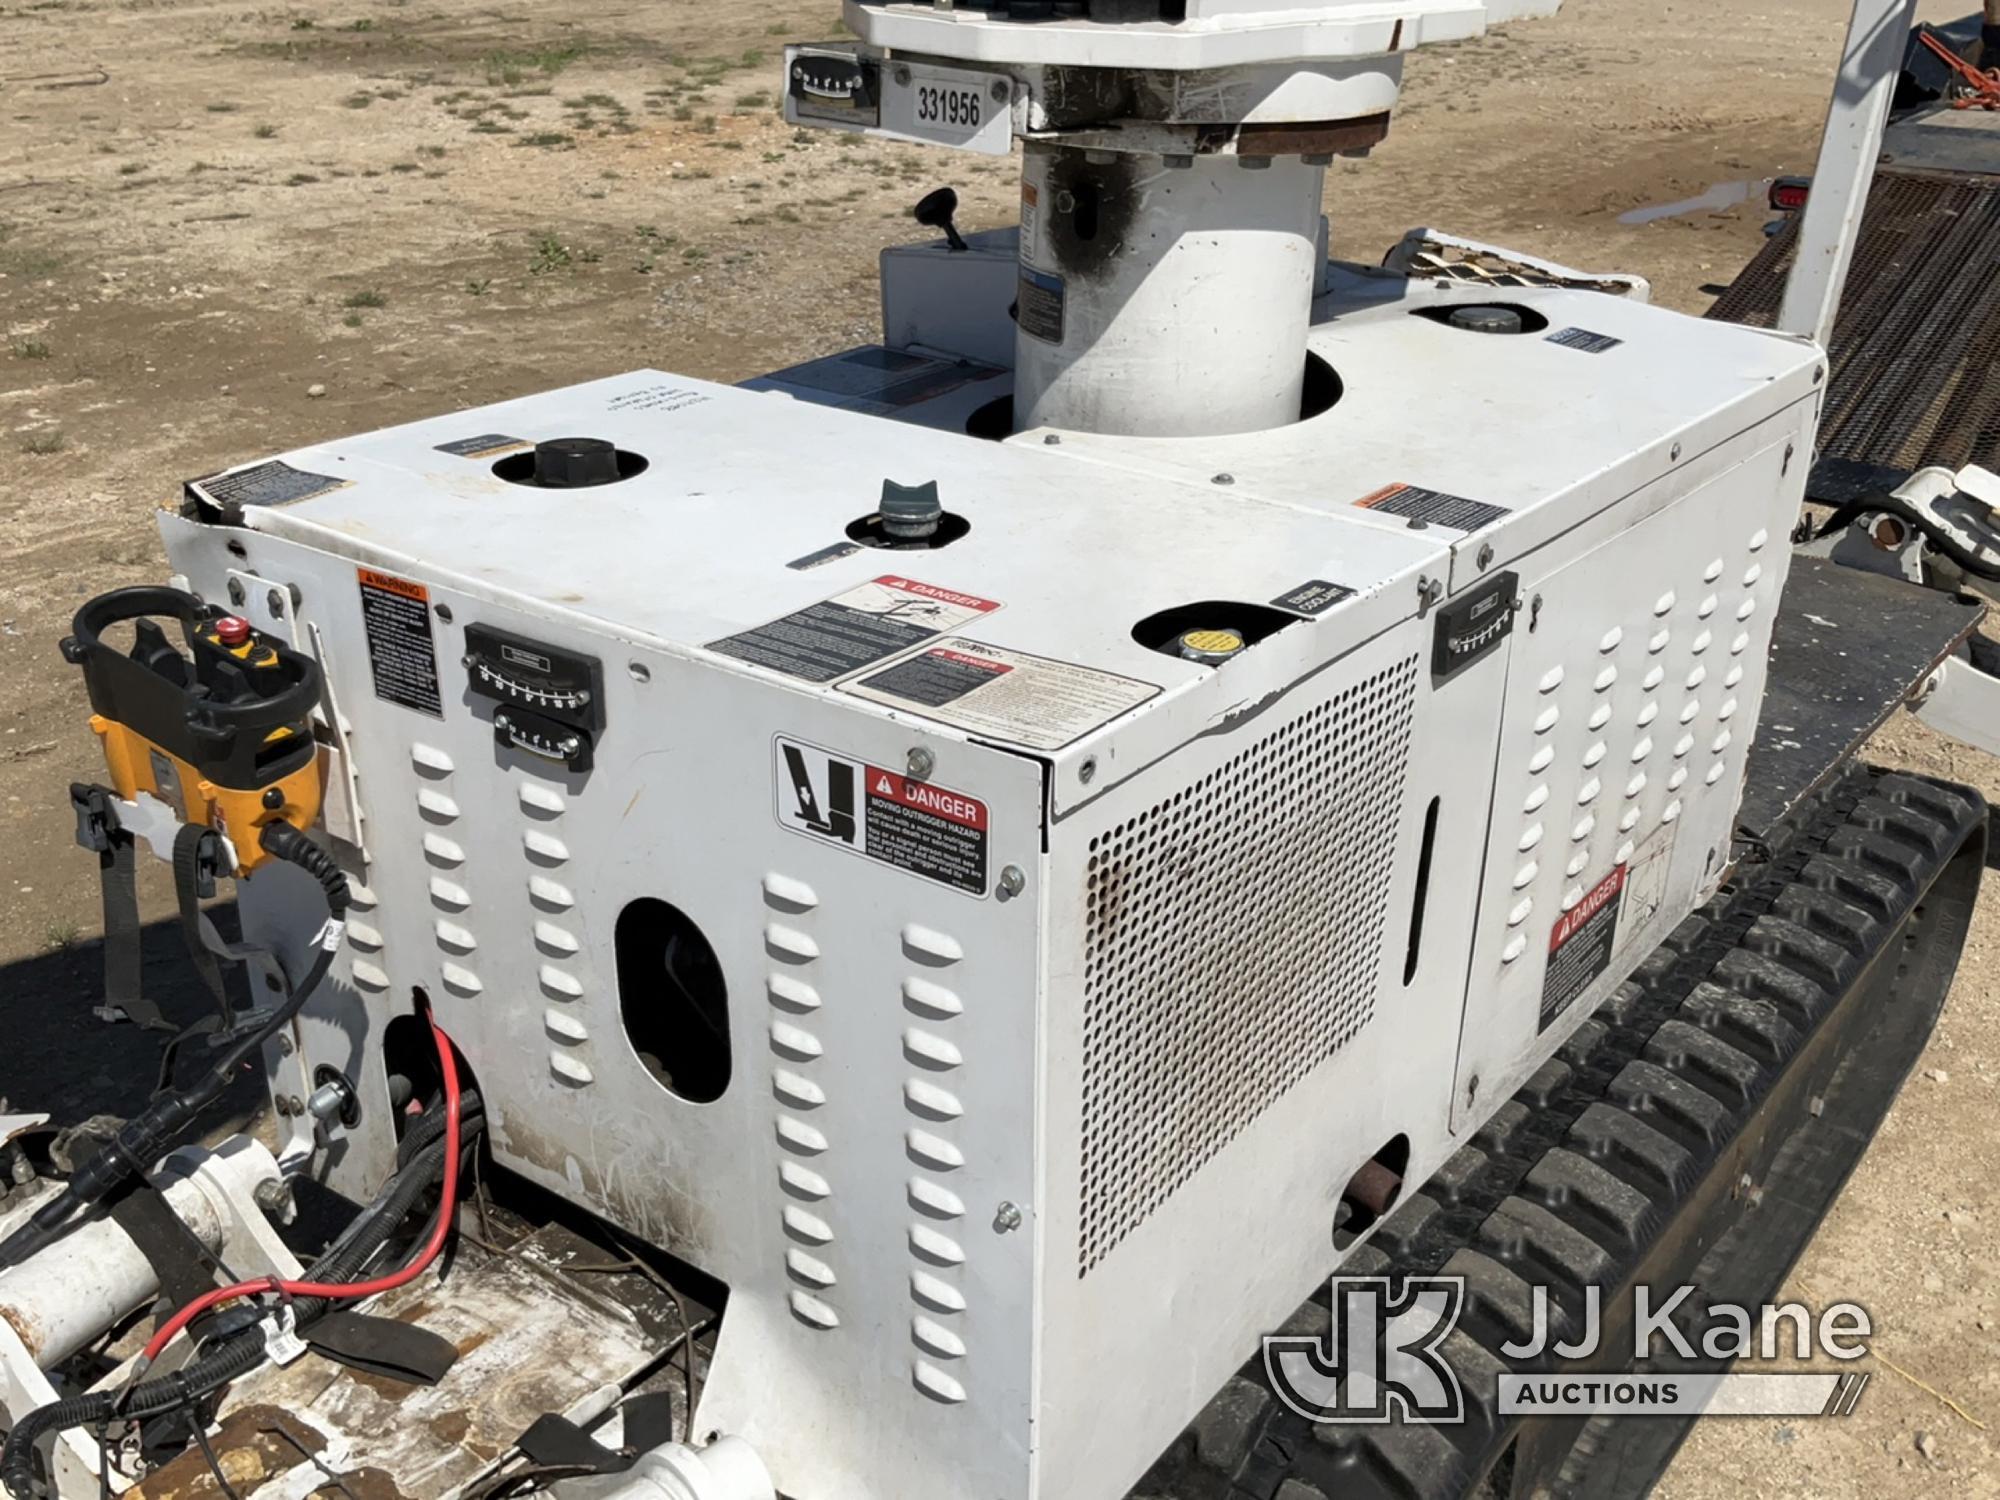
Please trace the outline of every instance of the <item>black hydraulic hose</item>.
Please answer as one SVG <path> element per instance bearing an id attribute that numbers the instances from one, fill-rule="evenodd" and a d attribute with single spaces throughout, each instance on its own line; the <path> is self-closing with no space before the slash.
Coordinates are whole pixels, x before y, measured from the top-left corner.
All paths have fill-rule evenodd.
<path id="1" fill-rule="evenodd" d="M 145 1172 L 176 1143 L 191 1124 L 224 1091 L 239 1069 L 298 1013 L 331 964 L 351 897 L 346 879 L 329 855 L 292 826 L 279 820 L 264 826 L 259 843 L 268 854 L 305 870 L 321 883 L 330 916 L 314 946 L 314 957 L 303 979 L 289 987 L 285 1000 L 258 1029 L 226 1053 L 212 1068 L 182 1089 L 164 1094 L 123 1126 L 115 1136 L 72 1174 L 64 1188 L 0 1245 L 0 1269 L 15 1266 L 55 1240 L 78 1211 L 100 1201 L 131 1176 Z"/>
<path id="2" fill-rule="evenodd" d="M 103 1392 L 64 1399 L 25 1414 L 8 1435 L 0 1461 L 0 1480 L 13 1500 L 35 1500 L 33 1458 L 36 1445 L 51 1433 L 115 1419 L 140 1419 L 160 1415 L 206 1395 L 257 1367 L 266 1356 L 265 1334 L 259 1327 L 238 1332 L 170 1377 L 143 1382 L 123 1393 Z M 361 1216 L 362 1231 L 339 1241 L 307 1270 L 306 1279 L 324 1282 L 352 1279 L 392 1235 L 422 1195 L 441 1179 L 446 1146 L 442 1139 L 443 1115 L 438 1111 L 427 1142 L 416 1151 L 374 1206 Z M 305 1327 L 328 1308 L 329 1299 L 306 1295 L 292 1301 L 295 1326 Z M 481 1125 L 477 1116 L 467 1119 L 461 1102 L 460 1150 L 469 1145 Z M 427 1115 L 411 1128 L 413 1137 L 434 1117 Z"/>
<path id="3" fill-rule="evenodd" d="M 1893 515 L 1921 533 L 1929 542 L 1967 573 L 1991 581 L 2000 579 L 2000 569 L 1978 557 L 1955 538 L 1937 521 L 1909 502 L 1886 491 L 1876 491 L 1840 505 L 1815 534 L 1822 538 L 1848 525 L 1860 515 L 1878 511 Z"/>

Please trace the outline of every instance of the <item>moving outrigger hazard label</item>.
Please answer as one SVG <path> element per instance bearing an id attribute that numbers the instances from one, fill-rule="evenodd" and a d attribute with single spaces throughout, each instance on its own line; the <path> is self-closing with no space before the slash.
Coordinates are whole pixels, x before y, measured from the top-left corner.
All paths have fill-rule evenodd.
<path id="1" fill-rule="evenodd" d="M 1040 750 L 1057 750 L 1163 691 L 1151 683 L 956 637 L 844 686 L 843 691 L 1012 743 Z"/>
<path id="2" fill-rule="evenodd" d="M 947 590 L 896 575 L 887 575 L 754 629 L 708 643 L 709 649 L 813 683 L 827 682 L 897 654 L 1000 608 L 999 602 Z"/>
<path id="3" fill-rule="evenodd" d="M 1609 967 L 1614 955 L 1628 867 L 1620 864 L 1557 920 L 1552 931 L 1540 1011 L 1538 1034 L 1548 1029 Z"/>
<path id="4" fill-rule="evenodd" d="M 989 814 L 984 801 L 799 741 L 774 738 L 775 813 L 780 824 L 789 830 L 975 895 L 985 895 L 988 869 Z"/>

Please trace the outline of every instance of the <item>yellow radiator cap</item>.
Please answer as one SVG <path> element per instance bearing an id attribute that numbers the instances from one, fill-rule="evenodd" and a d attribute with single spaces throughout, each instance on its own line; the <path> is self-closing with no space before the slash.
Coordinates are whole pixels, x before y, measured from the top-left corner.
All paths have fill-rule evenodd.
<path id="1" fill-rule="evenodd" d="M 1180 635 L 1177 646 L 1184 659 L 1211 664 L 1226 660 L 1244 649 L 1246 642 L 1241 633 L 1233 629 L 1195 629 Z"/>

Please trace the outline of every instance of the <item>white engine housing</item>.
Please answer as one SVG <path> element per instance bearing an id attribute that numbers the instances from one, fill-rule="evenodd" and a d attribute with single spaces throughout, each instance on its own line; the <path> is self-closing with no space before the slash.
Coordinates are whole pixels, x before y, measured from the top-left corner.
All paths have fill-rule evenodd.
<path id="1" fill-rule="evenodd" d="M 1006 372 L 940 355 L 917 316 L 904 343 L 763 381 L 807 400 L 644 371 L 296 452 L 216 481 L 164 529 L 176 569 L 211 600 L 244 583 L 244 612 L 320 656 L 330 679 L 335 794 L 327 816 L 361 889 L 334 982 L 308 1006 L 294 1055 L 269 1057 L 279 1094 L 304 1094 L 321 1066 L 355 1079 L 363 1115 L 314 1165 L 338 1189 L 365 1197 L 392 1153 L 380 1036 L 421 987 L 473 1067 L 503 1164 L 726 1281 L 731 1299 L 696 1429 L 747 1438 L 794 1500 L 1115 1500 L 1337 1260 L 1333 1214 L 1354 1170 L 1400 1139 L 1410 1182 L 1428 1175 L 1723 876 L 1813 429 L 1822 359 L 1810 344 L 1577 291 L 1512 291 L 1545 331 L 1476 335 L 1429 317 L 1452 293 L 1352 275 L 1321 300 L 1309 345 L 1344 390 L 1320 416 L 1265 433 L 1193 441 L 1026 433 L 995 443 L 945 429 L 1007 390 Z M 691 1104 L 655 1078 L 621 1020 L 617 919 L 642 898 L 668 902 L 699 926 L 726 979 L 732 1075 L 720 1099 Z M 587 773 L 504 748 L 461 660 L 474 624 L 601 661 L 604 726 Z M 1293 622 L 1216 670 L 1139 644 L 1139 621 L 1202 600 L 1273 606 Z M 841 595 L 944 628 L 820 683 L 716 649 L 825 652 Z M 581 434 L 646 457 L 645 472 L 600 488 L 550 491 L 497 478 L 492 463 L 516 444 Z M 884 552 L 843 543 L 888 480 L 937 483 L 970 534 L 936 551 Z M 855 843 L 805 826 L 789 744 L 829 825 L 835 763 L 858 765 Z M 245 890 L 253 941 L 296 931 L 311 894 L 270 878 Z M 1458 671 L 1438 672 L 1440 633 L 1465 647 Z"/>

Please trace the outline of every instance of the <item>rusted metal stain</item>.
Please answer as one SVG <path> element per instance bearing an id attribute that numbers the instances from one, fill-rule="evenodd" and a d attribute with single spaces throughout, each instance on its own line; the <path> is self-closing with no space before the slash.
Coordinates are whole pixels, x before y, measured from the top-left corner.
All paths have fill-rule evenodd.
<path id="1" fill-rule="evenodd" d="M 40 1327 L 27 1311 L 10 1305 L 0 1304 L 0 1316 L 12 1330 L 29 1356 L 39 1362 L 43 1341 L 43 1333 Z"/>
<path id="2" fill-rule="evenodd" d="M 570 1410 L 587 1395 L 630 1378 L 646 1361 L 655 1342 L 629 1313 L 527 1259 L 548 1233 L 544 1229 L 511 1254 L 478 1259 L 468 1250 L 442 1290 L 429 1277 L 378 1300 L 368 1311 L 426 1328 L 451 1342 L 461 1357 L 437 1385 L 426 1387 L 332 1365 L 316 1357 L 262 1370 L 240 1382 L 230 1395 L 229 1416 L 238 1401 L 298 1412 L 323 1429 L 340 1458 L 328 1461 L 352 1500 L 434 1500 L 480 1475 L 538 1416 Z M 183 1494 L 154 1500 L 211 1500 L 206 1494 Z"/>
<path id="3" fill-rule="evenodd" d="M 1238 155 L 1254 157 L 1326 154 L 1371 148 L 1385 140 L 1389 132 L 1390 114 L 1384 113 L 1342 121 L 1322 121 L 1276 124 L 1243 124 L 1236 133 Z"/>
<path id="4" fill-rule="evenodd" d="M 210 1437 L 219 1468 L 240 1496 L 311 1461 L 308 1455 L 323 1452 L 326 1440 L 323 1433 L 283 1411 L 267 1405 L 248 1405 L 231 1413 Z M 203 1453 L 193 1447 L 151 1473 L 127 1492 L 128 1500 L 223 1500 L 223 1492 Z"/>

